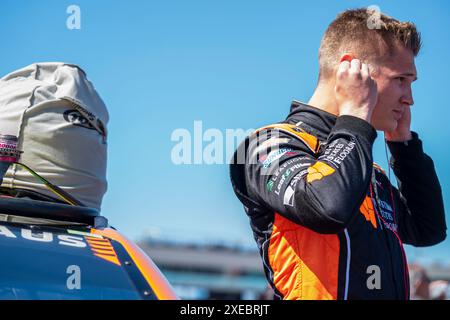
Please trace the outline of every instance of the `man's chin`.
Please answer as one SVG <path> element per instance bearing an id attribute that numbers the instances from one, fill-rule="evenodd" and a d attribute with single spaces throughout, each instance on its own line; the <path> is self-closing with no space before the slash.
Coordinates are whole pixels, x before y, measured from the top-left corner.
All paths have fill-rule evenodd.
<path id="1" fill-rule="evenodd" d="M 395 120 L 392 121 L 388 123 L 378 124 L 372 124 L 373 127 L 378 131 L 388 132 L 389 133 L 395 131 L 397 128 L 398 124 L 399 123 Z"/>

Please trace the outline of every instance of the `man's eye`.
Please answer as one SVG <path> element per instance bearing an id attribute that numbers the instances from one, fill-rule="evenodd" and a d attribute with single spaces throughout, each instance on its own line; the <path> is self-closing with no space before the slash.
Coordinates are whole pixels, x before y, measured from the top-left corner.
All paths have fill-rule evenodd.
<path id="1" fill-rule="evenodd" d="M 401 84 L 405 79 L 405 77 L 396 77 L 395 79 L 400 81 Z"/>

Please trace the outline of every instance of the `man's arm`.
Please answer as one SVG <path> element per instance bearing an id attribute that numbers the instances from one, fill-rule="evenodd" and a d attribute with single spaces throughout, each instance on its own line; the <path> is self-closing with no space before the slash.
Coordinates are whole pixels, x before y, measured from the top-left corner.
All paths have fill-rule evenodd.
<path id="1" fill-rule="evenodd" d="M 397 142 L 389 141 L 387 142 L 392 155 L 391 163 L 398 182 L 399 191 L 395 190 L 396 201 L 398 205 L 397 210 L 398 219 L 399 235 L 404 243 L 419 246 L 427 246 L 436 244 L 442 241 L 446 238 L 446 225 L 444 208 L 441 188 L 437 177 L 432 159 L 422 151 L 422 143 L 416 133 L 412 133 L 412 140 L 405 142 Z"/>
<path id="2" fill-rule="evenodd" d="M 376 130 L 367 122 L 354 116 L 340 116 L 337 120 L 335 125 L 330 134 L 325 148 L 316 154 L 303 142 L 290 136 L 272 129 L 266 131 L 256 139 L 252 139 L 249 144 L 247 161 L 245 167 L 247 188 L 251 196 L 263 205 L 293 221 L 320 233 L 336 233 L 344 229 L 358 212 L 359 206 L 366 195 L 371 178 L 372 166 L 372 148 L 376 135 Z"/>
<path id="3" fill-rule="evenodd" d="M 346 54 L 341 60 L 336 74 L 335 95 L 339 116 L 327 140 L 326 148 L 318 154 L 308 148 L 307 144 L 298 141 L 281 142 L 273 147 L 278 150 L 285 148 L 285 152 L 267 150 L 256 142 L 250 143 L 249 150 L 249 161 L 246 167 L 246 182 L 249 193 L 266 206 L 293 221 L 320 233 L 337 233 L 347 226 L 359 209 L 359 206 L 366 194 L 372 171 L 372 147 L 377 133 L 370 124 L 371 116 L 377 100 L 377 84 L 371 77 L 368 65 L 357 59 L 345 60 Z M 277 166 L 270 168 L 271 157 L 277 158 Z M 267 155 L 266 159 L 261 158 Z"/>

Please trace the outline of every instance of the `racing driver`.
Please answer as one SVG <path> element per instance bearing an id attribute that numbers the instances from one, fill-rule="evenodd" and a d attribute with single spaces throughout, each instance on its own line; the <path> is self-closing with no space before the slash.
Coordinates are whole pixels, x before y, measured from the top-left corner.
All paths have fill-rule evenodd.
<path id="1" fill-rule="evenodd" d="M 407 263 L 403 245 L 426 246 L 435 245 L 446 238 L 446 223 L 441 189 L 431 158 L 424 153 L 417 133 L 411 131 L 412 82 L 418 78 L 414 60 L 420 50 L 421 42 L 420 35 L 413 23 L 399 21 L 382 13 L 378 28 L 369 28 L 370 9 L 362 8 L 348 10 L 340 14 L 328 27 L 321 42 L 319 53 L 319 79 L 316 89 L 308 103 L 293 102 L 287 120 L 256 130 L 238 147 L 230 167 L 233 189 L 245 208 L 262 258 L 266 276 L 278 299 L 409 299 L 409 280 Z M 393 186 L 384 171 L 373 162 L 372 150 L 377 131 L 382 131 L 392 156 L 390 163 L 398 182 L 398 189 Z"/>

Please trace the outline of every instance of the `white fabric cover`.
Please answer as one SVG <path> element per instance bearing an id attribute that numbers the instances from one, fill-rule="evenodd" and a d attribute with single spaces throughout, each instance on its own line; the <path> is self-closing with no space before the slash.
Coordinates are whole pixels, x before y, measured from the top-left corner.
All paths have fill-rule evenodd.
<path id="1" fill-rule="evenodd" d="M 102 198 L 107 189 L 106 174 L 107 155 L 106 128 L 109 117 L 106 106 L 85 74 L 78 66 L 62 63 L 50 62 L 48 63 L 36 63 L 11 73 L 0 79 L 0 134 L 14 135 L 18 137 L 18 149 L 23 152 L 19 161 L 28 166 L 50 182 L 58 186 L 86 205 L 100 210 Z M 27 171 L 16 165 L 11 165 L 2 182 L 2 187 L 30 189 L 46 195 L 59 198 Z"/>

